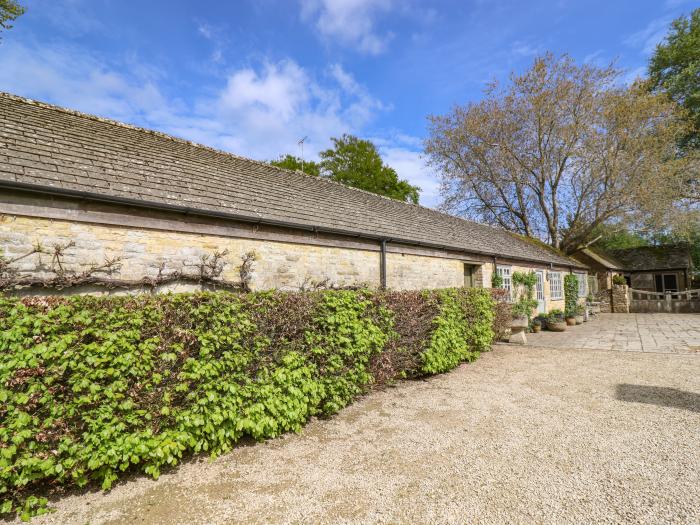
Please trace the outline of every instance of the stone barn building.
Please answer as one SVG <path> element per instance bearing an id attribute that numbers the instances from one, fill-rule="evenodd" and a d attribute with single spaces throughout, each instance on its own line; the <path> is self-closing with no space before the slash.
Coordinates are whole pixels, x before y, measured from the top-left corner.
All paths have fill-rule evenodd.
<path id="1" fill-rule="evenodd" d="M 471 222 L 424 207 L 393 200 L 320 178 L 282 169 L 159 133 L 7 94 L 0 94 L 0 253 L 19 277 L 56 272 L 47 253 L 30 253 L 35 245 L 65 245 L 61 260 L 64 271 L 79 272 L 108 258 L 120 258 L 119 278 L 138 279 L 193 266 L 204 255 L 226 250 L 228 259 L 222 275 L 234 280 L 242 253 L 256 253 L 250 285 L 254 289 L 298 289 L 310 283 L 413 289 L 469 286 L 489 288 L 493 271 L 501 274 L 508 289 L 513 271 L 537 270 L 540 310 L 563 308 L 563 274 L 574 271 L 585 277 L 586 265 L 548 247 L 497 228 Z"/>
<path id="2" fill-rule="evenodd" d="M 609 254 L 625 269 L 624 274 L 631 288 L 640 290 L 665 293 L 683 291 L 690 289 L 693 269 L 691 253 L 687 245 L 661 245 L 659 246 L 649 246 L 625 249 L 612 250 Z"/>

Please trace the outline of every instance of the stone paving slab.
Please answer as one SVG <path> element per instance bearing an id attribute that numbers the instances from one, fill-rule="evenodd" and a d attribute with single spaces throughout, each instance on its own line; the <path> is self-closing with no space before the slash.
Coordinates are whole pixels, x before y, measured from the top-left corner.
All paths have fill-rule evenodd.
<path id="1" fill-rule="evenodd" d="M 624 351 L 668 353 L 700 353 L 700 314 L 599 314 L 591 320 L 581 325 L 570 327 L 564 332 L 552 332 L 544 331 L 538 334 L 527 334 L 528 345 L 535 346 L 580 349 L 596 349 Z"/>

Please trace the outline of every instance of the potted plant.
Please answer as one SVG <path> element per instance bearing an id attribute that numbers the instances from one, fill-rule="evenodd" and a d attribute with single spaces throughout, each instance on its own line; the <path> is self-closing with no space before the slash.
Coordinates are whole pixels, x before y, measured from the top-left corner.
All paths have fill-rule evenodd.
<path id="1" fill-rule="evenodd" d="M 533 333 L 538 333 L 541 331 L 542 327 L 542 323 L 541 319 L 538 317 L 532 320 L 531 329 Z"/>
<path id="2" fill-rule="evenodd" d="M 565 315 L 565 319 L 568 326 L 573 326 L 577 324 L 576 317 L 577 313 L 579 284 L 576 275 L 572 274 L 567 274 L 564 278 Z"/>
<path id="3" fill-rule="evenodd" d="M 546 319 L 546 326 L 549 331 L 562 332 L 566 330 L 567 323 L 564 320 L 564 313 L 559 309 L 553 309 L 548 315 Z"/>
<path id="4" fill-rule="evenodd" d="M 586 320 L 585 317 L 585 306 L 581 304 L 579 304 L 578 306 L 577 304 L 575 311 L 576 311 L 575 320 L 575 321 L 577 325 L 581 324 Z"/>

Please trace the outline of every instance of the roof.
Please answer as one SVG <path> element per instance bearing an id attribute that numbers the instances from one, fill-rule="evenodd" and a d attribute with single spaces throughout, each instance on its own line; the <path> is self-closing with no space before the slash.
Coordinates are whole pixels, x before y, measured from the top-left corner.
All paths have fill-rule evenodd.
<path id="1" fill-rule="evenodd" d="M 610 250 L 611 255 L 620 262 L 625 271 L 648 271 L 657 270 L 691 268 L 691 260 L 689 248 L 684 245 L 662 245 L 660 246 L 649 246 L 614 250 Z"/>
<path id="2" fill-rule="evenodd" d="M 615 260 L 612 256 L 594 250 L 590 248 L 585 248 L 579 251 L 606 268 L 616 270 L 622 270 L 623 266 L 620 262 Z"/>
<path id="3" fill-rule="evenodd" d="M 501 229 L 462 219 L 421 206 L 397 201 L 321 178 L 283 169 L 160 133 L 0 92 L 0 183 L 7 187 L 22 187 L 43 192 L 55 192 L 95 199 L 198 213 L 240 220 L 302 228 L 462 251 L 578 267 L 582 264 L 556 251 L 542 247 Z"/>

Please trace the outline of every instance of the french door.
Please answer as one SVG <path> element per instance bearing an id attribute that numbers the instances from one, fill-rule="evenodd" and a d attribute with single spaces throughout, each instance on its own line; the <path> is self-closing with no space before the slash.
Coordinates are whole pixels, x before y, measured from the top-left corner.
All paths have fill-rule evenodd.
<path id="1" fill-rule="evenodd" d="M 541 269 L 536 272 L 536 285 L 535 289 L 536 293 L 536 297 L 538 304 L 538 308 L 537 306 L 538 313 L 546 313 L 546 303 L 544 289 L 544 273 Z"/>

